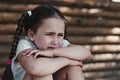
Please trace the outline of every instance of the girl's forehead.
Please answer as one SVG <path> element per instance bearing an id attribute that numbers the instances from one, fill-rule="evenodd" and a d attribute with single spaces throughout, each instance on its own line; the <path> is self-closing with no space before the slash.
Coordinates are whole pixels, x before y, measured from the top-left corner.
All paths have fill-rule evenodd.
<path id="1" fill-rule="evenodd" d="M 39 28 L 42 30 L 45 30 L 52 31 L 50 30 L 55 31 L 64 31 L 65 29 L 65 24 L 64 20 L 63 20 L 59 18 L 48 18 L 42 21 L 44 22 L 41 24 Z"/>

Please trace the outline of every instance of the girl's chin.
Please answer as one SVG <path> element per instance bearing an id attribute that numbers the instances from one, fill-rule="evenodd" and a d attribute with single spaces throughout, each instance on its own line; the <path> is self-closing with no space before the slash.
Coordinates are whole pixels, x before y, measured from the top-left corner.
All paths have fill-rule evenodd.
<path id="1" fill-rule="evenodd" d="M 49 47 L 45 50 L 49 50 L 54 49 L 56 48 L 50 47 Z"/>
<path id="2" fill-rule="evenodd" d="M 40 49 L 41 51 L 48 50 L 55 49 L 53 48 L 48 48 L 44 49 Z"/>

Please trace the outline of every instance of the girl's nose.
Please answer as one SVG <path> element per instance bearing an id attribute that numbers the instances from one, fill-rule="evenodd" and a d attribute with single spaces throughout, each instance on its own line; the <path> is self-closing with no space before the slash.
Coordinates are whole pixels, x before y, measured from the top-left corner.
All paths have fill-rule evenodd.
<path id="1" fill-rule="evenodd" d="M 58 44 L 58 40 L 56 36 L 52 41 L 52 45 L 56 46 L 57 48 Z"/>

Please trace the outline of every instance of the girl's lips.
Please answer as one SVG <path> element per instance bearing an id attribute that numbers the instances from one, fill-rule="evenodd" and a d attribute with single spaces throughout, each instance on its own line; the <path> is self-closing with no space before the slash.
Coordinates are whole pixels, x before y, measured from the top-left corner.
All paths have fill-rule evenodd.
<path id="1" fill-rule="evenodd" d="M 54 49 L 56 48 L 53 47 L 47 47 L 47 50 Z"/>
<path id="2" fill-rule="evenodd" d="M 52 49 L 56 49 L 58 47 L 47 47 L 48 50 Z"/>

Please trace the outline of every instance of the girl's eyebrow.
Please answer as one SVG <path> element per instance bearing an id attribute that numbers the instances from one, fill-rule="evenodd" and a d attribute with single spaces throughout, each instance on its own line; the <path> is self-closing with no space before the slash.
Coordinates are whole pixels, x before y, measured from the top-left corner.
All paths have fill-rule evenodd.
<path id="1" fill-rule="evenodd" d="M 44 32 L 47 33 L 55 34 L 55 32 Z"/>
<path id="2" fill-rule="evenodd" d="M 44 32 L 46 33 L 57 34 L 54 32 Z M 65 34 L 63 33 L 58 33 L 61 34 Z"/>

